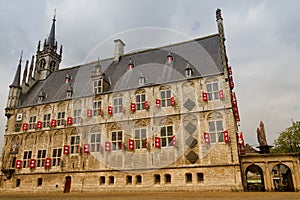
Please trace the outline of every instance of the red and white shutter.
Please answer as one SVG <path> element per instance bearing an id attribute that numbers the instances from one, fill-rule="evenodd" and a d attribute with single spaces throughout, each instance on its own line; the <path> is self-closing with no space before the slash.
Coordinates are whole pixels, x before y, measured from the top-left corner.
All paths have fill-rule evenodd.
<path id="1" fill-rule="evenodd" d="M 51 158 L 46 158 L 45 161 L 45 168 L 50 168 L 51 166 Z"/>
<path id="2" fill-rule="evenodd" d="M 229 75 L 232 75 L 232 67 L 230 66 L 229 65 L 228 70 Z"/>
<path id="3" fill-rule="evenodd" d="M 229 134 L 228 130 L 225 130 L 224 133 L 224 142 L 230 142 Z"/>
<path id="4" fill-rule="evenodd" d="M 208 96 L 206 92 L 202 92 L 202 97 L 203 101 L 207 102 L 208 100 Z"/>
<path id="5" fill-rule="evenodd" d="M 50 123 L 51 127 L 56 127 L 57 123 L 56 125 L 56 121 L 57 120 L 53 119 L 51 121 L 51 125 Z"/>
<path id="6" fill-rule="evenodd" d="M 22 126 L 22 130 L 24 131 L 28 130 L 28 123 L 23 123 Z"/>
<path id="7" fill-rule="evenodd" d="M 113 114 L 113 107 L 112 106 L 108 106 L 108 114 L 111 115 Z"/>
<path id="8" fill-rule="evenodd" d="M 135 144 L 133 139 L 129 139 L 128 142 L 128 149 L 130 150 L 134 150 L 135 148 Z"/>
<path id="9" fill-rule="evenodd" d="M 209 133 L 205 132 L 204 133 L 204 143 L 209 144 L 210 144 L 210 138 Z"/>
<path id="10" fill-rule="evenodd" d="M 86 153 L 90 153 L 90 144 L 84 144 L 83 149 L 84 147 L 83 152 Z"/>
<path id="11" fill-rule="evenodd" d="M 130 110 L 131 112 L 135 112 L 136 110 L 136 104 L 134 103 L 130 103 Z"/>
<path id="12" fill-rule="evenodd" d="M 99 115 L 102 116 L 103 116 L 103 111 L 101 107 L 99 110 Z"/>
<path id="13" fill-rule="evenodd" d="M 92 117 L 93 115 L 93 111 L 90 109 L 88 109 L 87 112 L 87 117 Z"/>
<path id="14" fill-rule="evenodd" d="M 154 144 L 155 148 L 160 148 L 161 146 L 161 138 L 159 137 L 154 137 Z"/>
<path id="15" fill-rule="evenodd" d="M 233 77 L 231 76 L 230 75 L 229 80 L 230 88 L 233 89 L 234 87 Z"/>
<path id="16" fill-rule="evenodd" d="M 36 128 L 39 129 L 41 129 L 43 124 L 42 121 L 38 121 L 37 124 Z"/>
<path id="17" fill-rule="evenodd" d="M 148 110 L 149 108 L 149 106 L 148 101 L 145 101 L 144 104 L 144 109 Z"/>
<path id="18" fill-rule="evenodd" d="M 36 159 L 30 159 L 29 164 L 29 168 L 32 169 L 36 167 Z"/>
<path id="19" fill-rule="evenodd" d="M 242 132 L 241 132 L 239 133 L 238 134 L 238 143 L 240 146 L 244 146 L 244 140 Z"/>
<path id="20" fill-rule="evenodd" d="M 223 90 L 219 90 L 219 97 L 222 101 L 224 98 L 224 94 Z"/>
<path id="21" fill-rule="evenodd" d="M 105 142 L 105 151 L 109 152 L 110 150 L 111 152 L 111 143 L 109 142 Z"/>
<path id="22" fill-rule="evenodd" d="M 72 117 L 68 117 L 67 120 L 67 125 L 72 125 L 73 123 L 73 118 Z"/>
<path id="23" fill-rule="evenodd" d="M 171 106 L 175 106 L 175 99 L 176 98 L 172 97 L 170 99 L 170 104 Z"/>
<path id="24" fill-rule="evenodd" d="M 16 160 L 15 167 L 17 169 L 21 169 L 22 167 L 22 160 Z"/>
<path id="25" fill-rule="evenodd" d="M 160 107 L 161 105 L 161 100 L 160 99 L 156 99 L 156 107 Z"/>
<path id="26" fill-rule="evenodd" d="M 174 134 L 172 137 L 172 146 L 176 146 L 176 136 Z"/>
<path id="27" fill-rule="evenodd" d="M 63 155 L 64 154 L 69 154 L 70 152 L 70 146 L 68 145 L 64 145 Z"/>

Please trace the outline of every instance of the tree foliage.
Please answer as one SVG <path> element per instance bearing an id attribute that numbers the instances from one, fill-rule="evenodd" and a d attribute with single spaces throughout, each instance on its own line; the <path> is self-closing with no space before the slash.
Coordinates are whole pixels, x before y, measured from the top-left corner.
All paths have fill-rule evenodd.
<path id="1" fill-rule="evenodd" d="M 273 148 L 273 152 L 282 153 L 287 153 L 300 152 L 300 121 L 297 121 L 292 123 L 292 126 L 291 126 L 284 131 L 281 132 L 278 138 L 274 141 L 275 147 Z"/>

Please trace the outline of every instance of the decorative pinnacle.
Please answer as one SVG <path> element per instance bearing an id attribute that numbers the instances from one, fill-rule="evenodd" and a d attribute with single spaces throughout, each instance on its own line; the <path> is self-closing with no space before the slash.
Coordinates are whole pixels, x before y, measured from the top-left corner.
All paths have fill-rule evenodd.
<path id="1" fill-rule="evenodd" d="M 221 9 L 218 8 L 216 11 L 216 19 L 219 20 L 223 20 L 221 12 Z"/>

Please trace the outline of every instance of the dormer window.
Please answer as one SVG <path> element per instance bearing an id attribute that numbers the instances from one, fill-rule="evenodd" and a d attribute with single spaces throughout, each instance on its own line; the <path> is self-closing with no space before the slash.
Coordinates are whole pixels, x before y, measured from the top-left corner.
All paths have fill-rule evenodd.
<path id="1" fill-rule="evenodd" d="M 71 85 L 68 86 L 70 87 L 68 87 L 66 96 L 67 98 L 71 98 L 73 93 L 73 89 Z"/>
<path id="2" fill-rule="evenodd" d="M 169 64 L 173 62 L 174 59 L 170 52 L 169 53 L 167 57 L 167 63 L 169 63 Z"/>
<path id="3" fill-rule="evenodd" d="M 130 59 L 128 66 L 128 70 L 129 68 L 130 70 L 134 68 L 134 65 L 131 58 Z"/>
<path id="4" fill-rule="evenodd" d="M 94 80 L 93 84 L 94 94 L 100 94 L 102 91 L 102 79 L 98 80 Z"/>
<path id="5" fill-rule="evenodd" d="M 141 86 L 145 84 L 146 78 L 146 77 L 141 73 L 139 77 L 139 85 Z"/>
<path id="6" fill-rule="evenodd" d="M 38 103 L 42 103 L 46 97 L 45 91 L 44 93 L 43 90 L 41 90 L 38 97 Z"/>
<path id="7" fill-rule="evenodd" d="M 185 70 L 186 77 L 188 78 L 192 76 L 193 74 L 193 69 L 191 68 L 189 63 L 187 63 Z"/>
<path id="8" fill-rule="evenodd" d="M 69 83 L 71 80 L 71 76 L 68 72 L 65 77 L 65 83 Z"/>

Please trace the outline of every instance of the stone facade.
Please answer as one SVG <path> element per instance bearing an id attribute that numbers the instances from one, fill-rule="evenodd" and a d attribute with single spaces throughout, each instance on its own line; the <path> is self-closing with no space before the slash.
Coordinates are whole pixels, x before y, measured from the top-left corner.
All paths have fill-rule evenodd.
<path id="1" fill-rule="evenodd" d="M 44 50 L 38 50 L 34 76 L 30 75 L 23 85 L 15 81 L 12 87 L 15 91 L 27 87 L 19 96 L 8 100 L 17 99 L 19 103 L 9 105 L 6 109 L 7 123 L 4 139 L 1 187 L 3 191 L 69 191 L 151 190 L 221 190 L 225 191 L 242 190 L 238 143 L 236 137 L 239 118 L 234 102 L 233 82 L 226 55 L 222 20 L 219 9 L 217 15 L 219 34 L 195 40 L 206 52 L 197 56 L 207 56 L 211 66 L 192 62 L 186 66 L 186 60 L 176 53 L 167 53 L 166 49 L 177 49 L 181 52 L 191 45 L 190 42 L 177 44 L 157 50 L 152 49 L 127 55 L 123 53 L 124 43 L 119 40 L 118 53 L 114 58 L 67 69 L 59 70 L 58 68 L 61 57 L 56 51 L 54 19 L 50 34 L 52 37 L 45 41 Z M 159 64 L 160 68 L 155 68 L 158 63 L 147 64 L 153 67 L 149 72 L 145 67 L 138 79 L 139 83 L 130 85 L 137 70 L 146 64 L 135 63 L 128 57 L 133 57 L 137 60 L 150 59 L 161 57 L 167 61 Z M 158 79 L 154 82 L 150 82 L 151 78 L 159 77 L 163 73 L 162 80 Z M 218 73 L 208 72 L 213 67 Z M 140 82 L 140 78 L 145 78 L 147 83 Z M 128 69 L 123 63 L 128 60 Z M 109 63 L 104 71 L 104 63 Z M 116 66 L 116 71 L 110 71 Z M 16 78 L 21 73 L 17 71 Z M 192 54 L 186 51 L 186 55 Z M 205 58 L 200 62 L 206 62 Z M 117 74 L 121 74 L 116 80 Z M 156 75 L 152 73 L 157 70 Z"/>

